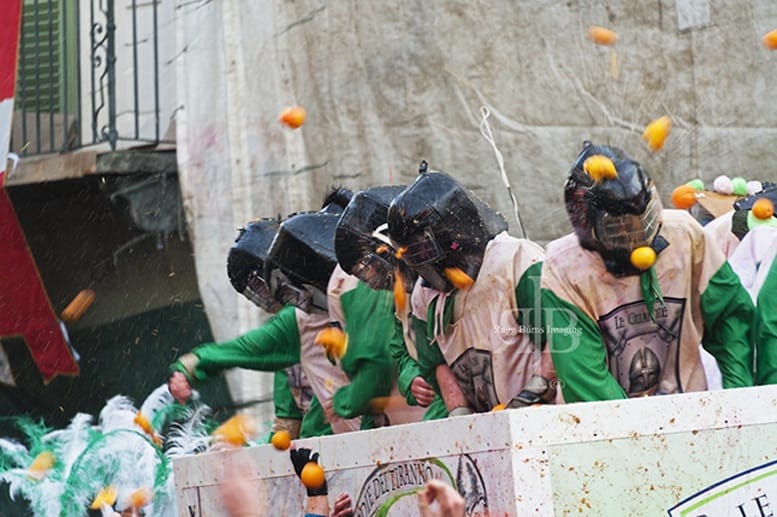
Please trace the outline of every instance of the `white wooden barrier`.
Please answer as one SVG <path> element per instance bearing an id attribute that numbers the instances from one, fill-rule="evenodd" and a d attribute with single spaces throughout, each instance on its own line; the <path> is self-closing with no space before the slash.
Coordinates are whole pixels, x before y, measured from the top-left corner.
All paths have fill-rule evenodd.
<path id="1" fill-rule="evenodd" d="M 464 496 L 471 514 L 487 512 L 492 516 L 571 515 L 767 516 L 773 514 L 777 501 L 777 386 L 762 387 L 606 402 L 537 407 L 384 428 L 370 431 L 297 441 L 297 445 L 318 450 L 325 468 L 331 501 L 342 492 L 350 493 L 356 515 L 417 516 L 413 492 L 429 478 L 438 478 L 455 485 Z M 303 515 L 305 489 L 294 474 L 288 454 L 268 445 L 175 459 L 174 470 L 179 515 L 190 517 L 224 516 L 216 486 L 224 477 L 225 470 L 247 465 L 257 489 L 254 502 L 263 515 Z"/>

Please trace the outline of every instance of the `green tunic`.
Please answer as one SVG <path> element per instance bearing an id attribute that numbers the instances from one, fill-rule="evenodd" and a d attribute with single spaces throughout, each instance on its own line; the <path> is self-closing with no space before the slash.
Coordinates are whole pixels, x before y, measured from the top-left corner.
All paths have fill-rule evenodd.
<path id="1" fill-rule="evenodd" d="M 757 319 L 755 327 L 755 339 L 757 344 L 756 365 L 757 385 L 770 384 L 777 384 L 777 258 L 772 263 L 769 271 L 760 289 L 757 299 Z"/>
<path id="2" fill-rule="evenodd" d="M 302 420 L 304 413 L 297 403 L 291 389 L 287 371 L 285 369 L 274 372 L 273 393 L 273 398 L 275 417 L 298 420 Z"/>
<path id="3" fill-rule="evenodd" d="M 396 336 L 389 344 L 398 372 L 398 388 L 401 394 L 406 397 L 407 404 L 414 406 L 418 404 L 410 389 L 414 379 L 419 376 L 424 378 L 418 361 L 411 356 L 404 340 L 404 335 L 402 324 L 395 316 Z M 446 418 L 448 415 L 448 411 L 436 385 L 436 378 L 433 382 L 427 381 L 437 392 L 434 398 L 424 413 L 423 420 L 432 420 Z M 408 319 L 409 323 L 414 328 L 413 337 L 417 343 L 419 339 L 426 344 L 425 339 L 425 326 L 426 322 L 410 315 Z"/>
<path id="4" fill-rule="evenodd" d="M 386 290 L 374 290 L 360 280 L 354 288 L 346 287 L 342 290 L 334 288 L 331 280 L 328 300 L 331 317 L 342 325 L 348 336 L 348 348 L 341 360 L 341 366 L 351 383 L 339 389 L 333 397 L 333 411 L 343 418 L 352 418 L 363 415 L 362 430 L 374 427 L 375 422 L 371 415 L 371 403 L 376 398 L 389 396 L 396 376 L 396 370 L 389 346 L 393 340 L 402 339 L 401 332 L 397 338 L 397 330 L 394 323 L 394 308 L 393 293 Z M 349 286 L 346 278 L 338 285 Z M 333 284 L 339 284 L 336 277 Z"/>

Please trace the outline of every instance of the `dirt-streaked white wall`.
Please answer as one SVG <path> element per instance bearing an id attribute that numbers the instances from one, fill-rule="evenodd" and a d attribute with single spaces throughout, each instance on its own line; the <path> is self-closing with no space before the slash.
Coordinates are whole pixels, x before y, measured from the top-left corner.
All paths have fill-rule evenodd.
<path id="1" fill-rule="evenodd" d="M 481 105 L 492 110 L 490 122 L 530 238 L 544 243 L 569 231 L 561 191 L 567 170 L 584 139 L 621 146 L 650 168 L 665 200 L 676 185 L 699 176 L 709 184 L 718 174 L 776 180 L 774 143 L 777 136 L 777 55 L 761 46 L 761 36 L 777 26 L 777 3 L 770 0 L 665 0 L 638 2 L 628 0 L 422 1 L 177 1 L 179 111 L 177 117 L 179 167 L 194 243 L 201 291 L 217 338 L 229 338 L 258 324 L 257 311 L 232 291 L 225 273 L 226 254 L 239 226 L 251 218 L 316 208 L 327 186 L 336 183 L 355 188 L 412 181 L 420 159 L 453 175 L 510 218 L 512 233 L 519 234 L 493 152 L 479 131 Z M 675 124 L 663 150 L 653 156 L 640 139 L 647 122 L 667 113 Z M 306 125 L 294 132 L 277 123 L 278 112 L 294 103 L 307 109 Z M 614 49 L 594 45 L 585 36 L 590 25 L 610 27 L 620 35 Z M 613 77 L 612 59 L 617 60 L 617 79 Z"/>

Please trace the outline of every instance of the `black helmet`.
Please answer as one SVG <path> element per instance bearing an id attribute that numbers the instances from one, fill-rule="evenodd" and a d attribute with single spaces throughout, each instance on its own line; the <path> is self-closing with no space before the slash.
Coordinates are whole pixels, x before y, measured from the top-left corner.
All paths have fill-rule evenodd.
<path id="1" fill-rule="evenodd" d="M 734 204 L 734 213 L 732 216 L 732 231 L 741 241 L 751 228 L 758 224 L 767 224 L 771 226 L 777 225 L 777 214 L 767 221 L 760 221 L 754 218 L 751 213 L 754 204 L 758 199 L 765 198 L 771 200 L 774 206 L 777 207 L 777 184 L 770 182 L 764 182 L 762 190 L 742 199 L 737 200 Z"/>
<path id="2" fill-rule="evenodd" d="M 473 279 L 478 275 L 487 243 L 499 233 L 507 229 L 507 224 L 503 217 L 489 207 L 447 174 L 436 171 L 423 172 L 390 204 L 388 216 L 389 236 L 398 248 L 403 250 L 403 260 L 434 289 L 443 292 L 452 290 L 453 286 L 444 273 L 446 268 L 459 268 Z"/>
<path id="3" fill-rule="evenodd" d="M 339 264 L 348 273 L 357 277 L 375 289 L 391 289 L 394 283 L 394 272 L 398 270 L 402 274 L 405 287 L 412 288 L 413 276 L 405 264 L 395 256 L 395 251 L 389 238 L 387 224 L 388 208 L 391 202 L 405 187 L 401 186 L 380 186 L 363 190 L 355 194 L 342 214 L 337 226 L 335 238 L 335 250 Z"/>
<path id="4" fill-rule="evenodd" d="M 227 262 L 227 272 L 230 280 L 236 291 L 243 295 L 259 307 L 269 312 L 276 312 L 281 309 L 281 304 L 273 297 L 263 276 L 269 248 L 276 235 L 281 223 L 279 219 L 267 218 L 249 222 L 245 227 L 240 229 L 237 239 L 229 251 Z"/>
<path id="5" fill-rule="evenodd" d="M 615 273 L 630 273 L 639 271 L 632 270 L 629 259 L 632 251 L 640 246 L 652 246 L 660 230 L 662 207 L 655 185 L 641 165 L 621 150 L 610 146 L 597 146 L 585 141 L 583 148 L 570 170 L 565 186 L 565 202 L 569 218 L 582 248 L 599 252 L 610 270 Z M 617 174 L 613 177 L 594 179 L 585 169 L 585 160 L 598 155 L 611 160 Z"/>
<path id="6" fill-rule="evenodd" d="M 337 262 L 334 250 L 334 234 L 339 216 L 322 210 L 318 212 L 299 213 L 292 216 L 282 223 L 268 253 L 265 277 L 269 283 L 271 292 L 281 303 L 294 305 L 308 313 L 315 306 L 322 310 L 327 310 L 326 296 L 327 284 Z"/>

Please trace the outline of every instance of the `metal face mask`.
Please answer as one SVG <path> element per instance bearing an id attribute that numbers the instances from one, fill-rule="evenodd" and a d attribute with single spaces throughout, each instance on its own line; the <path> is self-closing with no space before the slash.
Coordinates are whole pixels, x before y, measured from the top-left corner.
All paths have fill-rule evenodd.
<path id="1" fill-rule="evenodd" d="M 246 287 L 242 294 L 259 307 L 265 311 L 273 313 L 277 312 L 282 308 L 282 304 L 272 296 L 271 292 L 269 287 L 258 271 L 254 270 L 249 275 Z"/>
<path id="2" fill-rule="evenodd" d="M 372 289 L 383 290 L 389 289 L 393 283 L 393 265 L 387 260 L 375 253 L 371 253 L 362 257 L 359 261 L 354 264 L 351 273 L 362 281 L 368 284 Z"/>
<path id="3" fill-rule="evenodd" d="M 388 208 L 391 202 L 406 187 L 398 186 L 379 186 L 363 190 L 354 195 L 338 221 L 335 237 L 335 249 L 338 261 L 343 270 L 364 282 L 374 289 L 381 290 L 390 290 L 394 288 L 395 273 L 399 272 L 407 286 L 414 283 L 413 276 L 405 264 L 397 258 L 396 250 L 387 234 L 388 228 L 387 220 Z"/>
<path id="4" fill-rule="evenodd" d="M 454 287 L 446 276 L 446 270 L 462 270 L 474 281 L 477 277 L 488 242 L 507 227 L 503 217 L 491 209 L 473 194 L 445 173 L 432 171 L 421 173 L 412 184 L 393 200 L 388 213 L 389 234 L 397 250 L 401 251 L 402 259 L 412 270 L 423 278 L 427 286 L 441 292 L 453 291 Z"/>
<path id="5" fill-rule="evenodd" d="M 271 274 L 271 285 L 272 291 L 276 298 L 283 304 L 289 304 L 294 306 L 307 313 L 310 313 L 315 305 L 314 300 L 314 293 L 308 289 L 294 285 L 284 273 L 277 269 L 274 269 Z M 321 309 L 326 310 L 325 303 Z"/>
<path id="6" fill-rule="evenodd" d="M 599 211 L 593 225 L 594 237 L 601 247 L 609 251 L 626 251 L 630 252 L 641 246 L 651 246 L 661 226 L 661 220 L 662 206 L 655 187 L 651 187 L 650 192 L 651 198 L 644 212 L 640 214 L 625 213 L 618 215 L 614 215 L 606 211 Z"/>
<path id="7" fill-rule="evenodd" d="M 273 297 L 269 288 L 263 277 L 269 247 L 277 233 L 280 224 L 280 220 L 266 218 L 249 222 L 245 227 L 240 229 L 238 237 L 229 252 L 227 260 L 227 272 L 231 283 L 235 290 L 260 308 L 268 312 L 277 312 L 283 306 Z"/>

